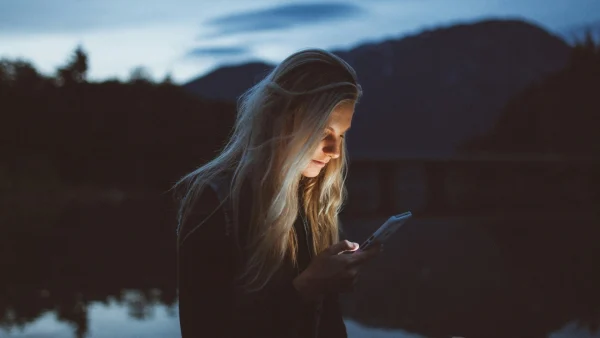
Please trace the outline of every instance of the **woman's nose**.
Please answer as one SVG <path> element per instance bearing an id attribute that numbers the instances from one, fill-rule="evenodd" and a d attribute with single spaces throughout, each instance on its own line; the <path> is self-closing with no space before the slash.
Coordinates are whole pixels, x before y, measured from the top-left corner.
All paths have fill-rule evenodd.
<path id="1" fill-rule="evenodd" d="M 336 140 L 332 142 L 329 142 L 323 149 L 324 153 L 334 159 L 338 158 L 340 155 L 341 142 L 338 141 L 340 140 Z"/>

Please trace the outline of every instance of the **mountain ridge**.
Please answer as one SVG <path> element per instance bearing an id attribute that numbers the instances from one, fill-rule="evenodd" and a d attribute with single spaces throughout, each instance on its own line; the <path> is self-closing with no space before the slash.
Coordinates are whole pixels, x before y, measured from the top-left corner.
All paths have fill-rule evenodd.
<path id="1" fill-rule="evenodd" d="M 528 86 L 561 69 L 567 62 L 571 47 L 558 36 L 526 21 L 491 19 L 468 23 L 460 23 L 445 27 L 425 30 L 420 33 L 383 41 L 363 44 L 345 51 L 331 50 L 354 67 L 364 91 L 363 97 L 357 106 L 352 132 L 348 136 L 348 145 L 352 158 L 391 158 L 418 155 L 445 156 L 455 153 L 459 145 L 467 140 L 489 131 L 497 119 L 500 111 L 509 99 Z M 273 68 L 272 64 L 252 62 L 218 69 L 184 85 L 187 90 L 201 96 L 233 101 Z"/>

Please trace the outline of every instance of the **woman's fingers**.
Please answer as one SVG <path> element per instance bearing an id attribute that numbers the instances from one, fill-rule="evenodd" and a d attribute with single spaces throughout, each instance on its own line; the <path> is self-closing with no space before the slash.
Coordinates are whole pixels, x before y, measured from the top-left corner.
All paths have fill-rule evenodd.
<path id="1" fill-rule="evenodd" d="M 340 292 L 350 292 L 354 291 L 356 283 L 357 283 L 359 276 L 359 269 L 360 268 L 357 267 L 350 269 L 347 272 L 347 277 L 343 279 L 340 288 Z"/>
<path id="2" fill-rule="evenodd" d="M 358 244 L 345 240 L 343 240 L 329 247 L 327 250 L 330 255 L 334 255 L 339 254 L 343 252 L 356 250 L 358 248 Z"/>
<path id="3" fill-rule="evenodd" d="M 364 251 L 359 250 L 348 256 L 350 266 L 355 266 L 360 265 L 370 260 L 378 255 L 382 250 L 382 244 L 377 244 L 372 246 L 368 249 Z"/>

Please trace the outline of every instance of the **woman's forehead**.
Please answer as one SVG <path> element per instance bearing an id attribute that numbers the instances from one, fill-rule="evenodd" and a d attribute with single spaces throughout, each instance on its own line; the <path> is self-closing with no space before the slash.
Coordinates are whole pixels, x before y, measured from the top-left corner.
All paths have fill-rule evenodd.
<path id="1" fill-rule="evenodd" d="M 328 126 L 338 131 L 343 132 L 350 128 L 354 111 L 354 102 L 344 102 L 336 107 L 332 112 L 328 121 Z"/>

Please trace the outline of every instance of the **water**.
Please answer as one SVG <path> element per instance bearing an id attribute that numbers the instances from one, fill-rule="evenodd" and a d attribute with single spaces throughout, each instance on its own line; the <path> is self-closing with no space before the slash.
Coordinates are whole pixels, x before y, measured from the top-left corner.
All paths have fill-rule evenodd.
<path id="1" fill-rule="evenodd" d="M 95 303 L 91 304 L 88 311 L 90 324 L 88 334 L 88 338 L 129 338 L 136 337 L 157 338 L 180 337 L 180 333 L 176 307 L 171 306 L 157 305 L 150 310 L 145 319 L 133 319 L 127 306 L 120 305 L 113 300 L 106 304 Z M 27 338 L 65 338 L 73 336 L 73 327 L 59 321 L 54 313 L 49 311 L 22 329 L 13 329 L 9 331 L 0 328 L 0 337 Z M 396 329 L 396 330 L 367 327 L 351 319 L 345 320 L 349 338 L 423 338 L 424 336 Z M 559 330 L 550 334 L 547 338 L 593 338 L 600 337 L 600 332 L 593 333 L 577 327 L 576 323 L 569 323 Z"/>
<path id="2" fill-rule="evenodd" d="M 88 338 L 129 338 L 134 337 L 157 338 L 180 337 L 180 331 L 176 308 L 159 305 L 152 308 L 145 319 L 141 320 L 132 318 L 129 313 L 131 310 L 112 301 L 107 305 L 97 303 L 91 304 L 88 311 L 89 319 Z M 0 337 L 29 338 L 60 338 L 73 337 L 73 327 L 59 321 L 54 313 L 46 313 L 22 330 L 13 330 L 9 332 L 0 329 Z M 423 336 L 399 330 L 386 330 L 366 327 L 352 320 L 346 320 L 349 337 L 360 338 L 419 338 Z"/>
<path id="3" fill-rule="evenodd" d="M 600 272 L 597 262 L 600 257 L 600 227 L 596 217 L 588 213 L 574 212 L 539 214 L 505 212 L 483 217 L 430 217 L 418 215 L 391 238 L 383 255 L 363 269 L 355 293 L 342 296 L 342 306 L 350 338 L 374 337 L 522 337 L 577 338 L 600 337 Z M 14 217 L 14 227 L 0 228 L 0 263 L 2 274 L 0 281 L 0 337 L 54 337 L 58 338 L 135 337 L 179 337 L 175 283 L 175 254 L 172 210 L 162 202 L 137 200 L 114 206 L 97 204 L 73 207 L 34 222 L 30 219 L 23 225 Z M 385 218 L 344 220 L 347 238 L 361 243 Z"/>

